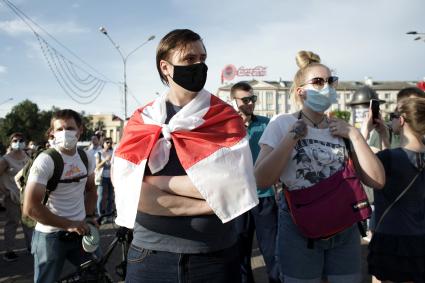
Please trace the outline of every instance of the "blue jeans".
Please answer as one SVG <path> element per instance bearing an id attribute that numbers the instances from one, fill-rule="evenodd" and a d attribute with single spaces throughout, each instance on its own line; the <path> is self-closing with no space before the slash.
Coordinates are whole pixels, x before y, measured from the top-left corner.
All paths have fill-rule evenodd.
<path id="1" fill-rule="evenodd" d="M 169 282 L 182 283 L 186 282 L 197 283 L 236 283 L 240 282 L 240 274 L 239 270 L 237 245 L 223 250 L 209 253 L 197 254 L 182 254 L 159 251 L 150 250 L 131 245 L 128 253 L 126 282 L 131 283 L 154 283 Z"/>
<path id="2" fill-rule="evenodd" d="M 265 261 L 269 280 L 270 283 L 280 282 L 279 277 L 279 270 L 275 255 L 275 251 L 277 230 L 277 225 L 278 209 L 274 196 L 259 198 L 259 204 L 255 207 L 235 219 L 235 225 L 238 236 L 238 241 L 240 260 L 240 265 L 242 281 L 244 283 L 254 283 L 253 274 L 251 264 L 252 245 L 254 233 L 255 230 L 259 248 Z"/>
<path id="3" fill-rule="evenodd" d="M 45 233 L 37 231 L 34 231 L 32 242 L 32 249 L 31 251 L 34 257 L 34 282 L 48 283 L 57 281 L 59 278 L 66 259 L 68 259 L 73 265 L 78 266 L 82 263 L 90 259 L 90 254 L 86 253 L 82 248 L 80 237 L 76 238 L 66 239 L 63 237 L 64 231 L 49 233 Z"/>
<path id="4" fill-rule="evenodd" d="M 97 212 L 99 216 L 112 213 L 114 206 L 114 189 L 110 178 L 104 177 L 102 177 L 101 186 L 100 184 L 97 188 L 97 196 L 98 194 L 97 202 Z M 106 202 L 105 200 L 106 197 Z"/>
<path id="5" fill-rule="evenodd" d="M 356 224 L 351 227 L 328 239 L 318 240 L 314 241 L 314 249 L 307 248 L 308 239 L 300 234 L 289 213 L 284 199 L 282 199 L 279 205 L 278 233 L 277 238 L 277 255 L 280 268 L 283 273 L 283 278 L 285 283 L 298 283 L 302 282 L 315 283 L 320 283 L 322 276 L 326 276 L 330 282 L 340 283 L 354 283 L 361 282 L 361 256 L 360 235 Z"/>

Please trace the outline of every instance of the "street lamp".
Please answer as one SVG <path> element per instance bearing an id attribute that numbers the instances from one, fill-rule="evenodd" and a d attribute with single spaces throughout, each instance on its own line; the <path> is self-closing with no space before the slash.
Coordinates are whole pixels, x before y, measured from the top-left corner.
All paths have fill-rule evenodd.
<path id="1" fill-rule="evenodd" d="M 1 102 L 0 101 L 0 105 L 2 105 L 12 100 L 13 100 L 13 98 L 9 98 L 5 100 Z"/>
<path id="2" fill-rule="evenodd" d="M 419 40 L 424 40 L 425 42 L 425 33 L 423 33 L 415 31 L 410 31 L 405 34 L 412 35 L 419 35 L 413 39 L 416 41 Z"/>
<path id="3" fill-rule="evenodd" d="M 104 28 L 103 26 L 99 28 L 99 31 L 105 35 L 109 40 L 117 51 L 122 59 L 124 68 L 124 114 L 125 122 L 127 119 L 127 89 L 126 74 L 127 60 L 129 56 L 133 54 L 140 48 L 150 41 L 154 39 L 155 37 L 154 35 L 150 36 L 147 40 L 138 46 L 130 52 L 128 54 L 124 54 L 122 48 L 117 44 L 113 41 L 105 27 Z"/>

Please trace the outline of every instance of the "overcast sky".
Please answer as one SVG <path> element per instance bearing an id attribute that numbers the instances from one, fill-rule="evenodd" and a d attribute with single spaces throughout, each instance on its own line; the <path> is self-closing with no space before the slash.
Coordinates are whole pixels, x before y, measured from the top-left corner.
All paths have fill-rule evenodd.
<path id="1" fill-rule="evenodd" d="M 291 80 L 296 70 L 295 57 L 298 50 L 310 50 L 320 54 L 323 63 L 334 69 L 340 80 L 363 80 L 367 76 L 377 80 L 422 80 L 425 76 L 425 41 L 413 41 L 414 36 L 405 35 L 407 31 L 425 32 L 425 0 L 280 0 L 260 1 L 246 0 L 206 1 L 198 0 L 118 1 L 92 0 L 88 1 L 54 0 L 33 1 L 25 0 L 10 0 L 15 5 L 72 51 L 110 80 L 118 83 L 123 81 L 123 64 L 119 55 L 107 38 L 98 29 L 104 25 L 113 39 L 126 54 L 145 41 L 152 35 L 157 36 L 128 58 L 127 81 L 130 91 L 128 98 L 128 116 L 138 107 L 154 99 L 156 93 L 163 93 L 167 88 L 160 82 L 155 65 L 155 50 L 160 38 L 175 28 L 189 28 L 200 34 L 204 41 L 208 54 L 207 64 L 209 68 L 206 88 L 214 93 L 221 84 L 220 77 L 222 68 L 228 64 L 247 67 L 267 66 L 267 76 L 262 80 Z M 27 98 L 38 104 L 41 109 L 50 109 L 53 105 L 62 108 L 69 108 L 90 113 L 113 113 L 123 117 L 124 111 L 122 93 L 117 84 L 107 83 L 101 94 L 93 103 L 85 105 L 79 104 L 70 99 L 60 87 L 48 66 L 36 38 L 29 28 L 0 0 L 0 117 L 4 117 L 13 106 Z M 99 77 L 104 78 L 91 70 L 44 34 L 40 33 L 51 45 L 67 58 Z"/>

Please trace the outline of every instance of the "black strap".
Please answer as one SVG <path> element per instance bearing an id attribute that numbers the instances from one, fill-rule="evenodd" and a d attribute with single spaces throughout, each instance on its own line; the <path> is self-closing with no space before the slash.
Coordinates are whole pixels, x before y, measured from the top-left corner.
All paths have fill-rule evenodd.
<path id="1" fill-rule="evenodd" d="M 351 141 L 350 143 L 349 139 L 345 138 L 343 138 L 347 151 L 348 155 L 349 158 L 353 158 L 353 153 L 351 149 Z"/>
<path id="2" fill-rule="evenodd" d="M 367 235 L 366 230 L 367 232 L 367 226 L 366 221 L 359 221 L 358 223 L 357 221 L 357 225 L 360 233 L 362 237 L 366 237 Z"/>
<path id="3" fill-rule="evenodd" d="M 381 216 L 375 228 L 375 232 L 378 231 L 379 228 L 384 218 L 388 213 L 393 206 L 402 198 L 412 186 L 418 177 L 422 172 L 422 170 L 420 170 L 407 186 L 398 196 L 386 209 Z"/>
<path id="4" fill-rule="evenodd" d="M 82 161 L 86 168 L 86 169 L 88 175 L 88 158 L 86 153 L 83 149 L 77 148 L 77 151 Z"/>
<path id="5" fill-rule="evenodd" d="M 64 162 L 62 157 L 57 150 L 53 148 L 46 149 L 44 152 L 50 156 L 53 160 L 54 164 L 54 171 L 52 176 L 47 183 L 46 188 L 45 194 L 42 202 L 45 206 L 50 196 L 50 193 L 56 189 L 59 183 L 69 183 L 78 182 L 82 179 L 88 177 L 88 158 L 86 152 L 82 149 L 77 148 L 77 151 L 83 163 L 86 168 L 87 174 L 73 178 L 69 179 L 65 179 L 61 180 L 62 175 L 64 167 Z"/>
<path id="6" fill-rule="evenodd" d="M 46 150 L 45 149 L 44 153 L 48 154 L 52 159 L 54 163 L 54 169 L 52 177 L 48 180 L 44 197 L 42 202 L 44 206 L 47 203 L 50 193 L 55 190 L 59 182 L 63 172 L 64 166 L 63 158 L 57 150 L 53 148 L 50 148 Z"/>

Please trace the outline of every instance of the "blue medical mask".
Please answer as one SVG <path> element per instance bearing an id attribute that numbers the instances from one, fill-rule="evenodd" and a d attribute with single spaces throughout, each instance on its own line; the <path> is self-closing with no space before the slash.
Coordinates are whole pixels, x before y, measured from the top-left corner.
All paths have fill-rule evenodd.
<path id="1" fill-rule="evenodd" d="M 330 107 L 332 103 L 337 103 L 337 94 L 334 88 L 327 85 L 323 89 L 317 90 L 310 86 L 303 89 L 306 91 L 306 95 L 305 106 L 306 106 L 315 112 L 324 112 Z"/>
<path id="2" fill-rule="evenodd" d="M 25 149 L 25 142 L 12 142 L 11 145 L 11 149 L 14 150 L 21 150 Z"/>

